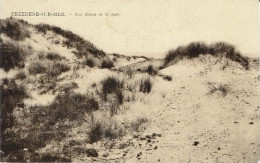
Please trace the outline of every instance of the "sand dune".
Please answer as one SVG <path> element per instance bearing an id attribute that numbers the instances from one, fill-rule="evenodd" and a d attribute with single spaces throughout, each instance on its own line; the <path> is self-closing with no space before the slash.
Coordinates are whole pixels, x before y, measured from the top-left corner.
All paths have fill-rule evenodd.
<path id="1" fill-rule="evenodd" d="M 92 161 L 101 162 L 241 162 L 253 163 L 260 160 L 260 132 L 259 111 L 260 107 L 259 94 L 259 77 L 258 62 L 252 59 L 248 61 L 239 55 L 234 58 L 204 53 L 192 58 L 186 57 L 181 57 L 177 60 L 166 64 L 164 59 L 154 59 L 141 56 L 127 56 L 115 54 L 107 54 L 90 43 L 69 31 L 47 26 L 43 29 L 16 19 L 1 20 L 1 24 L 4 28 L 8 23 L 18 24 L 21 35 L 17 38 L 7 31 L 1 33 L 1 89 L 1 109 L 5 111 L 1 118 L 3 129 L 1 133 L 1 161 L 39 161 L 88 162 Z"/>

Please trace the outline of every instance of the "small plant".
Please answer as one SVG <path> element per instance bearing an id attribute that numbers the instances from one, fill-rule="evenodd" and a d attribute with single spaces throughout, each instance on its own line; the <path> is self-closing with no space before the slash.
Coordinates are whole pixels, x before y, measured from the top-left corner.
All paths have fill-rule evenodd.
<path id="1" fill-rule="evenodd" d="M 123 96 L 122 91 L 120 93 L 120 89 L 124 88 L 123 87 L 123 82 L 118 79 L 115 77 L 108 77 L 102 81 L 102 92 L 104 96 L 105 101 L 107 101 L 107 95 L 113 93 L 115 93 L 118 97 L 120 102 Z"/>
<path id="2" fill-rule="evenodd" d="M 109 125 L 105 125 L 104 128 L 104 138 L 111 139 L 109 140 L 114 139 L 121 137 L 125 134 L 124 128 L 117 123 L 117 122 L 112 120 L 111 118 L 109 121 Z"/>
<path id="3" fill-rule="evenodd" d="M 150 93 L 152 88 L 152 83 L 150 78 L 145 78 L 147 79 L 142 79 L 140 83 L 140 87 L 139 91 L 145 93 Z"/>
<path id="4" fill-rule="evenodd" d="M 147 68 L 146 72 L 151 75 L 155 75 L 158 74 L 158 71 L 154 69 L 155 68 L 151 65 L 150 64 Z"/>
<path id="5" fill-rule="evenodd" d="M 166 92 L 162 92 L 162 97 L 165 98 L 166 96 Z"/>
<path id="6" fill-rule="evenodd" d="M 28 72 L 33 75 L 45 73 L 47 71 L 47 67 L 46 66 L 45 67 L 43 63 L 39 62 L 34 62 L 30 64 L 28 68 Z"/>
<path id="7" fill-rule="evenodd" d="M 132 78 L 134 73 L 132 69 L 130 68 L 129 68 L 124 72 L 129 76 L 127 77 Z"/>
<path id="8" fill-rule="evenodd" d="M 124 96 L 123 91 L 121 89 L 117 89 L 115 93 L 116 96 L 119 104 L 123 104 Z"/>
<path id="9" fill-rule="evenodd" d="M 117 62 L 117 58 L 115 56 L 113 59 L 114 62 Z"/>
<path id="10" fill-rule="evenodd" d="M 234 54 L 235 52 L 235 47 L 232 45 L 228 43 L 222 42 L 218 42 L 211 44 L 209 47 L 209 53 L 213 55 L 224 54 L 224 53 L 227 54 Z"/>
<path id="11" fill-rule="evenodd" d="M 67 64 L 60 62 L 55 63 L 57 62 L 53 63 L 50 67 L 46 72 L 48 75 L 54 77 L 60 75 L 62 73 L 70 70 L 70 66 L 67 65 Z"/>
<path id="12" fill-rule="evenodd" d="M 161 70 L 165 68 L 164 66 L 159 66 L 159 70 Z"/>
<path id="13" fill-rule="evenodd" d="M 131 123 L 131 127 L 133 130 L 134 131 L 139 131 L 141 127 L 143 124 L 148 122 L 148 119 L 145 117 L 139 117 Z"/>
<path id="14" fill-rule="evenodd" d="M 167 75 L 166 75 L 162 77 L 164 78 L 163 79 L 168 81 L 172 81 L 172 77 Z"/>
<path id="15" fill-rule="evenodd" d="M 214 86 L 212 82 L 211 84 L 209 81 L 208 85 L 210 86 L 210 90 L 209 93 L 210 95 L 215 93 L 216 92 L 220 92 L 224 98 L 228 93 L 229 91 L 229 89 L 228 85 L 219 84 L 218 86 Z"/>
<path id="16" fill-rule="evenodd" d="M 97 120 L 98 119 L 94 118 L 94 115 L 91 115 L 91 121 L 89 125 L 89 129 L 87 132 L 87 134 L 89 138 L 89 143 L 91 143 L 91 144 L 100 140 L 104 138 L 107 139 L 115 139 L 124 135 L 124 128 L 117 123 L 118 122 L 110 118 L 103 120 L 105 119 Z"/>
<path id="17" fill-rule="evenodd" d="M 101 68 L 105 68 L 110 69 L 113 67 L 114 67 L 114 63 L 110 60 L 103 60 L 101 64 Z"/>
<path id="18" fill-rule="evenodd" d="M 66 84 L 65 84 L 59 87 L 59 90 L 60 92 L 69 93 L 75 89 L 78 88 L 78 84 L 74 82 Z"/>
<path id="19" fill-rule="evenodd" d="M 54 43 L 55 44 L 60 44 L 60 41 L 59 40 L 55 40 Z"/>
<path id="20" fill-rule="evenodd" d="M 88 58 L 85 63 L 86 63 L 86 65 L 92 68 L 95 66 L 95 63 L 93 59 L 89 58 Z"/>
<path id="21" fill-rule="evenodd" d="M 91 144 L 100 140 L 101 140 L 103 135 L 102 126 L 101 122 L 92 122 L 90 126 L 89 131 L 87 132 L 89 139 L 89 143 L 91 143 Z"/>
<path id="22" fill-rule="evenodd" d="M 49 53 L 47 53 L 46 57 L 49 61 L 50 60 L 56 61 L 64 59 L 64 57 L 61 57 L 59 54 L 51 52 Z"/>
<path id="23" fill-rule="evenodd" d="M 21 80 L 25 80 L 26 78 L 26 73 L 24 71 L 20 71 L 15 75 L 15 79 Z"/>

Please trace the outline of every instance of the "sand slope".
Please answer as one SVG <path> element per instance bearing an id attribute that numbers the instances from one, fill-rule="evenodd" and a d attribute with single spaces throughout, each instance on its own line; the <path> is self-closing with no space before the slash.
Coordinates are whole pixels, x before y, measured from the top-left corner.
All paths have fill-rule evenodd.
<path id="1" fill-rule="evenodd" d="M 119 149 L 102 149 L 109 152 L 111 157 L 96 159 L 100 161 L 103 160 L 125 162 L 228 162 L 257 162 L 260 158 L 259 152 L 260 138 L 259 108 L 260 108 L 258 84 L 258 70 L 243 70 L 240 66 L 230 62 L 231 66 L 222 71 L 222 67 L 225 61 L 218 61 L 218 64 L 212 65 L 211 61 L 215 63 L 218 59 L 208 56 L 202 56 L 194 60 L 185 60 L 167 68 L 160 71 L 160 73 L 169 75 L 173 77 L 172 81 L 165 81 L 160 78 L 156 77 L 153 92 L 147 98 L 148 103 L 134 110 L 149 117 L 150 122 L 143 133 L 139 133 L 133 137 L 126 138 L 117 142 L 119 144 L 127 143 L 126 147 Z M 219 84 L 227 84 L 228 88 L 228 93 L 224 97 L 220 91 L 209 95 L 210 87 L 207 82 L 213 82 L 216 86 Z"/>

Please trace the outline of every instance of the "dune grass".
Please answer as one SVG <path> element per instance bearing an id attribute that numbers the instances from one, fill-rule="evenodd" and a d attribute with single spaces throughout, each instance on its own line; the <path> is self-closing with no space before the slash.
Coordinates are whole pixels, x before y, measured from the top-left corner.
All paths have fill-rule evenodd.
<path id="1" fill-rule="evenodd" d="M 202 54 L 209 54 L 218 57 L 225 57 L 229 59 L 238 63 L 248 70 L 249 66 L 249 59 L 241 54 L 234 46 L 228 43 L 223 42 L 219 42 L 208 45 L 206 43 L 202 42 L 193 42 L 185 46 L 180 46 L 173 50 L 169 51 L 165 58 L 165 62 L 164 65 L 166 66 L 172 62 L 173 61 L 177 61 L 181 59 L 186 58 L 191 59 L 197 57 Z"/>
<path id="2" fill-rule="evenodd" d="M 24 48 L 20 46 L 17 42 L 13 41 L 3 42 L 1 38 L 0 41 L 0 68 L 2 68 L 6 71 L 10 71 L 9 70 L 17 67 L 20 68 L 24 68 L 26 56 L 30 54 L 30 53 L 29 49 Z"/>
<path id="3" fill-rule="evenodd" d="M 152 83 L 151 79 L 149 78 L 145 78 L 141 80 L 140 83 L 139 91 L 144 93 L 148 93 L 149 94 L 151 92 L 153 84 Z"/>
<path id="4" fill-rule="evenodd" d="M 31 34 L 30 33 L 28 29 L 29 23 L 23 20 L 16 19 L 11 17 L 12 18 L 2 19 L 0 21 L 0 34 L 3 33 L 7 35 L 9 37 L 17 41 L 22 40 L 23 40 L 30 37 Z"/>
<path id="5" fill-rule="evenodd" d="M 71 48 L 73 47 L 77 49 L 79 53 L 79 56 L 87 56 L 89 52 L 90 53 L 97 57 L 98 56 L 104 56 L 106 55 L 104 51 L 100 50 L 97 48 L 90 42 L 84 39 L 78 35 L 68 30 L 65 30 L 59 27 L 46 24 L 37 24 L 39 25 L 35 25 L 35 28 L 40 32 L 46 35 L 47 31 L 51 31 L 57 34 L 62 36 L 67 39 L 67 40 L 62 43 L 69 48 Z"/>

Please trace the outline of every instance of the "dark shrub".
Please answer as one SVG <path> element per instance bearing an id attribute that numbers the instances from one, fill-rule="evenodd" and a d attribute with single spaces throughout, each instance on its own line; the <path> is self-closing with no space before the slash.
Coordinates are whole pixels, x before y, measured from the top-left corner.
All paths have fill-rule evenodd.
<path id="1" fill-rule="evenodd" d="M 106 138 L 107 138 L 111 140 L 111 139 L 115 139 L 119 137 L 122 137 L 125 133 L 124 129 L 118 125 L 119 124 L 114 121 L 111 121 L 109 125 L 105 126 L 103 133 L 105 139 Z"/>
<path id="2" fill-rule="evenodd" d="M 27 28 L 28 28 L 28 23 L 24 21 L 19 20 L 14 18 L 8 18 L 4 20 L 0 20 L 0 34 L 3 33 L 5 34 L 9 37 L 15 40 L 23 40 L 30 37 L 30 33 Z"/>
<path id="3" fill-rule="evenodd" d="M 121 81 L 120 82 L 118 78 L 114 77 L 107 77 L 104 81 L 103 79 L 102 92 L 106 94 L 107 93 L 111 93 L 115 92 L 118 88 L 123 88 L 123 83 Z"/>
<path id="4" fill-rule="evenodd" d="M 193 42 L 187 45 L 189 46 L 185 47 L 187 48 L 187 55 L 189 58 L 193 58 L 197 57 L 201 54 L 207 54 L 208 52 L 208 48 L 206 44 L 202 42 Z"/>
<path id="5" fill-rule="evenodd" d="M 218 43 L 214 43 L 209 46 L 209 50 L 210 54 L 214 55 L 221 54 L 229 54 L 229 55 L 234 53 L 235 51 L 235 47 L 233 45 L 223 42 L 216 42 Z"/>
<path id="6" fill-rule="evenodd" d="M 48 138 L 52 139 L 57 138 L 55 139 L 63 138 L 59 136 L 64 133 L 56 133 L 55 132 L 55 127 L 53 126 L 59 126 L 60 129 L 64 129 L 64 132 L 69 128 L 69 125 L 64 123 L 64 122 L 69 121 L 73 121 L 81 124 L 84 119 L 86 113 L 90 114 L 94 111 L 99 109 L 99 105 L 97 101 L 92 97 L 85 95 L 74 93 L 68 93 L 70 94 L 59 95 L 55 98 L 53 102 L 48 106 L 38 106 L 32 109 L 33 111 L 32 123 L 37 126 L 41 125 L 42 127 L 38 129 L 56 135 L 52 135 Z"/>
<path id="7" fill-rule="evenodd" d="M 187 48 L 183 46 L 181 46 L 177 47 L 177 48 L 170 51 L 168 53 L 165 58 L 165 65 L 166 65 L 172 61 L 176 59 L 181 59 L 187 55 Z"/>
<path id="8" fill-rule="evenodd" d="M 59 86 L 59 90 L 60 92 L 69 93 L 74 90 L 74 89 L 79 88 L 77 83 L 73 82 L 72 83 L 68 83 L 63 85 L 60 87 Z"/>
<path id="9" fill-rule="evenodd" d="M 103 60 L 101 66 L 101 68 L 105 68 L 109 69 L 113 67 L 114 67 L 114 63 L 110 60 Z"/>
<path id="10" fill-rule="evenodd" d="M 170 76 L 166 76 L 168 75 L 164 76 L 163 75 L 163 79 L 168 81 L 172 81 L 172 77 Z"/>
<path id="11" fill-rule="evenodd" d="M 51 52 L 47 54 L 46 57 L 47 59 L 56 61 L 64 59 L 65 58 L 56 53 Z"/>
<path id="12" fill-rule="evenodd" d="M 65 46 L 69 49 L 71 49 L 74 45 L 71 41 L 67 40 L 62 42 L 63 46 Z"/>
<path id="13" fill-rule="evenodd" d="M 10 43 L 3 43 L 1 39 L 0 41 L 0 68 L 2 68 L 6 71 L 8 71 L 13 68 L 17 67 L 22 68 L 24 68 L 25 56 L 26 55 L 24 51 L 17 45 Z"/>
<path id="14" fill-rule="evenodd" d="M 1 133 L 5 131 L 6 128 L 9 128 L 13 126 L 14 121 L 13 112 L 14 108 L 18 106 L 19 104 L 23 102 L 23 99 L 28 97 L 28 95 L 26 91 L 26 88 L 22 85 L 17 85 L 14 79 L 2 79 L 1 88 Z"/>
<path id="15" fill-rule="evenodd" d="M 50 69 L 48 69 L 47 74 L 54 77 L 59 75 L 62 74 L 62 73 L 70 70 L 70 66 L 68 66 L 68 65 L 64 63 L 58 62 L 59 63 L 55 63 L 51 65 Z"/>
<path id="16" fill-rule="evenodd" d="M 151 75 L 156 75 L 158 73 L 157 69 L 156 71 L 152 65 L 149 65 L 147 68 L 146 72 Z"/>
<path id="17" fill-rule="evenodd" d="M 115 62 L 117 62 L 117 58 L 114 57 L 113 60 Z"/>
<path id="18" fill-rule="evenodd" d="M 98 141 L 102 139 L 103 138 L 114 139 L 120 137 L 122 137 L 124 134 L 125 133 L 124 130 L 116 121 L 109 119 L 104 120 L 100 121 L 94 121 L 94 118 L 92 114 L 91 121 L 89 128 L 90 127 L 88 131 L 87 130 L 87 134 L 89 138 L 89 143 L 93 143 Z"/>
<path id="19" fill-rule="evenodd" d="M 139 91 L 145 93 L 150 93 L 152 88 L 152 83 L 150 78 L 146 78 L 148 79 L 142 79 L 140 83 L 140 87 Z"/>
<path id="20" fill-rule="evenodd" d="M 15 76 L 15 79 L 22 80 L 26 79 L 26 73 L 23 71 L 18 72 Z"/>
<path id="21" fill-rule="evenodd" d="M 1 80 L 1 88 L 0 92 L 1 98 L 0 97 L 1 103 L 1 116 L 0 120 L 1 128 L 1 149 L 4 153 L 5 154 L 0 153 L 2 158 L 14 153 L 15 153 L 16 156 L 18 160 L 23 161 L 23 155 L 16 151 L 21 150 L 23 146 L 20 141 L 20 137 L 15 134 L 15 133 L 8 131 L 8 129 L 12 129 L 14 127 L 15 123 L 15 117 L 13 113 L 14 109 L 18 106 L 23 104 L 23 100 L 28 97 L 28 95 L 25 87 L 21 85 L 17 85 L 14 79 L 6 79 L 6 78 Z M 14 160 L 8 160 L 11 161 L 16 161 Z"/>
<path id="22" fill-rule="evenodd" d="M 72 120 L 80 120 L 81 117 L 84 116 L 84 113 L 89 112 L 91 112 L 99 109 L 99 107 L 98 103 L 94 98 L 79 94 L 73 93 L 72 94 L 58 95 L 50 106 L 46 108 L 47 115 L 51 115 L 50 116 L 48 120 L 48 123 L 53 125 L 60 121 L 67 119 Z"/>
<path id="23" fill-rule="evenodd" d="M 47 69 L 47 68 L 43 63 L 39 62 L 33 62 L 35 63 L 31 63 L 28 68 L 28 72 L 33 75 L 39 74 L 46 73 Z"/>
<path id="24" fill-rule="evenodd" d="M 189 58 L 189 59 L 197 57 L 201 54 L 209 54 L 214 56 L 225 57 L 240 64 L 247 69 L 249 69 L 249 60 L 248 58 L 241 55 L 236 49 L 233 45 L 223 42 L 219 42 L 212 44 L 209 46 L 206 44 L 202 42 L 193 42 L 185 46 L 179 46 L 177 49 L 169 51 L 170 52 L 166 55 L 165 60 L 164 66 L 167 66 L 170 62 L 175 61 L 179 61 L 177 60 L 182 59 L 185 57 Z"/>
<path id="25" fill-rule="evenodd" d="M 36 27 L 34 28 L 36 28 L 38 32 L 43 32 L 41 33 L 47 34 L 45 33 L 49 30 L 51 30 L 51 26 L 47 24 L 38 24 L 34 26 Z"/>
<path id="26" fill-rule="evenodd" d="M 148 122 L 148 119 L 144 117 L 140 117 L 138 118 L 134 121 L 131 123 L 131 128 L 135 131 L 139 131 L 141 127 L 143 124 Z"/>
<path id="27" fill-rule="evenodd" d="M 90 126 L 90 128 L 88 132 L 89 139 L 89 143 L 93 143 L 98 141 L 101 140 L 103 135 L 102 135 L 103 133 L 102 128 L 102 124 L 99 122 L 94 122 L 96 123 L 92 123 Z"/>
<path id="28" fill-rule="evenodd" d="M 123 82 L 118 79 L 115 77 L 108 77 L 102 81 L 102 90 L 103 96 L 106 102 L 107 98 L 107 95 L 111 93 L 115 93 L 119 99 L 119 102 L 122 103 L 123 98 L 123 94 L 121 89 L 123 88 Z"/>
<path id="29" fill-rule="evenodd" d="M 114 77 L 108 77 L 102 81 L 103 85 L 102 83 L 102 92 L 105 94 L 109 93 L 113 93 L 119 88 L 123 88 L 123 83 L 121 81 L 120 82 L 118 78 Z"/>
<path id="30" fill-rule="evenodd" d="M 44 74 L 44 73 L 48 75 L 50 77 L 56 77 L 62 73 L 70 70 L 70 66 L 64 63 L 60 62 L 54 62 L 51 64 L 47 66 L 40 62 L 35 62 L 31 64 L 30 64 L 28 68 L 28 71 L 29 73 L 34 75 L 39 74 Z"/>
<path id="31" fill-rule="evenodd" d="M 21 85 L 17 85 L 14 79 L 2 79 L 1 84 L 1 91 L 0 89 L 1 96 L 1 120 L 0 118 L 1 126 L 1 151 L 6 152 L 2 155 L 1 153 L 2 158 L 7 156 L 11 153 L 16 153 L 16 155 L 17 159 L 23 161 L 21 156 L 17 150 L 19 150 L 23 147 L 20 141 L 20 138 L 15 133 L 9 132 L 5 132 L 9 130 L 6 129 L 12 129 L 12 127 L 14 127 L 15 122 L 15 118 L 13 114 L 14 109 L 18 106 L 23 104 L 23 102 L 24 98 L 28 98 L 28 95 L 25 87 Z"/>
<path id="32" fill-rule="evenodd" d="M 123 104 L 124 96 L 123 91 L 121 89 L 117 89 L 115 93 L 118 101 L 120 103 L 118 104 Z"/>
<path id="33" fill-rule="evenodd" d="M 176 58 L 176 55 L 174 51 L 173 50 L 169 52 L 168 53 L 165 58 L 164 65 L 166 66 L 167 65 Z"/>
<path id="34" fill-rule="evenodd" d="M 248 71 L 249 67 L 249 58 L 247 57 L 242 56 L 240 53 L 241 52 L 237 52 L 233 53 L 227 54 L 227 56 L 225 56 L 233 61 L 240 63 L 240 65 L 241 65 L 247 69 Z"/>
<path id="35" fill-rule="evenodd" d="M 249 59 L 246 57 L 242 56 L 240 52 L 236 50 L 236 48 L 232 45 L 228 43 L 222 42 L 216 42 L 218 43 L 211 44 L 210 47 L 210 53 L 213 55 L 221 55 L 233 61 L 237 62 L 247 69 L 249 68 Z"/>
<path id="36" fill-rule="evenodd" d="M 159 70 L 161 70 L 165 68 L 164 66 L 159 66 Z"/>
<path id="37" fill-rule="evenodd" d="M 93 59 L 88 58 L 85 63 L 86 63 L 86 65 L 92 68 L 95 66 L 95 63 Z"/>

